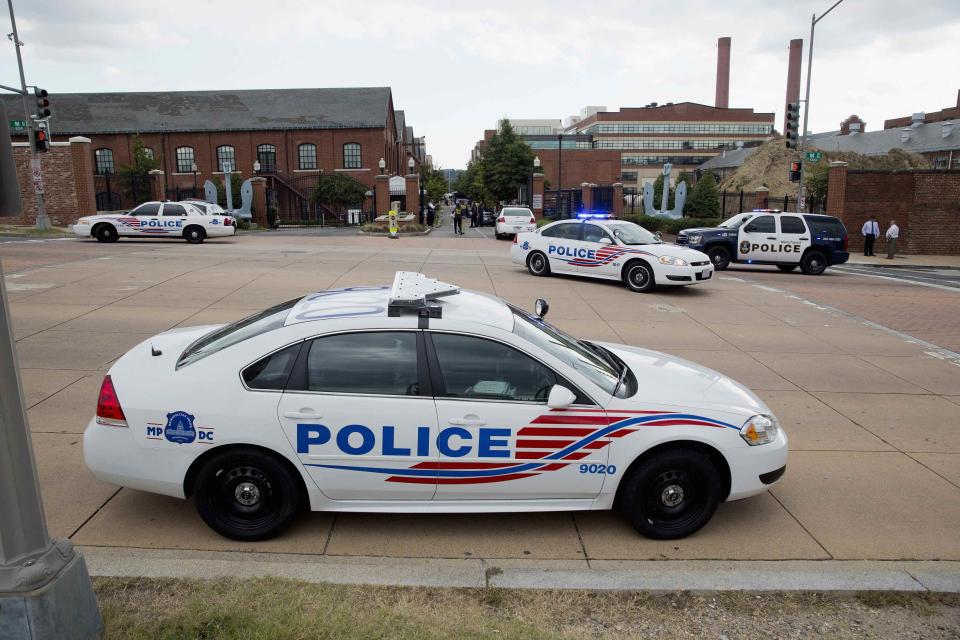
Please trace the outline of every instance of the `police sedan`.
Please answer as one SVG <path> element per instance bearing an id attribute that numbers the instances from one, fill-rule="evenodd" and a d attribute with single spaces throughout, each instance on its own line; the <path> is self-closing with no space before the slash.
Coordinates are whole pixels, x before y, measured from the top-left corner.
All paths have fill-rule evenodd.
<path id="1" fill-rule="evenodd" d="M 517 234 L 511 249 L 511 258 L 514 263 L 525 265 L 530 273 L 536 276 L 547 276 L 553 273 L 576 275 L 623 281 L 632 291 L 649 292 L 659 285 L 670 286 L 690 285 L 709 280 L 713 274 L 713 267 L 708 256 L 700 252 L 664 243 L 657 237 L 634 223 L 610 219 L 597 214 L 574 220 L 563 220 L 548 224 L 533 232 Z"/>
<path id="2" fill-rule="evenodd" d="M 95 414 L 84 434 L 84 461 L 100 481 L 192 500 L 204 522 L 222 535 L 239 540 L 259 540 L 280 534 L 305 504 L 315 511 L 412 512 L 503 512 L 618 509 L 641 534 L 655 538 L 680 538 L 706 525 L 720 502 L 741 499 L 767 490 L 785 471 L 788 439 L 768 407 L 750 390 L 723 375 L 687 361 L 643 348 L 578 340 L 545 322 L 547 303 L 539 299 L 532 314 L 489 295 L 465 291 L 415 273 L 399 272 L 392 286 L 354 287 L 317 292 L 276 306 L 229 325 L 174 329 L 150 338 L 121 357 L 104 377 Z"/>
<path id="3" fill-rule="evenodd" d="M 73 226 L 73 233 L 80 238 L 92 237 L 101 242 L 115 242 L 121 237 L 155 237 L 178 238 L 197 245 L 208 238 L 233 236 L 236 231 L 236 223 L 232 217 L 223 213 L 208 215 L 189 202 L 164 202 L 154 201 L 142 204 L 128 212 L 113 214 L 104 214 L 82 217 Z"/>

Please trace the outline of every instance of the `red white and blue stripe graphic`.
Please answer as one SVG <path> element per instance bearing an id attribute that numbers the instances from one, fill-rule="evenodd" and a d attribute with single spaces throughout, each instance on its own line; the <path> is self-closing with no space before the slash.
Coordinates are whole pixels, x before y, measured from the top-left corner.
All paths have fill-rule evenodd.
<path id="1" fill-rule="evenodd" d="M 140 224 L 140 220 L 135 217 L 119 217 L 114 220 L 122 226 L 128 227 L 139 228 Z"/>
<path id="2" fill-rule="evenodd" d="M 623 437 L 644 428 L 679 426 L 699 426 L 711 428 L 728 428 L 739 430 L 738 426 L 699 415 L 658 411 L 607 411 L 600 409 L 554 409 L 549 413 L 538 417 L 517 431 L 514 452 L 515 462 L 482 462 L 440 461 L 420 462 L 406 469 L 306 463 L 307 466 L 382 474 L 387 482 L 423 484 L 470 484 L 500 482 L 530 477 L 576 464 L 592 452 L 605 448 L 615 439 Z"/>
<path id="3" fill-rule="evenodd" d="M 651 253 L 637 249 L 633 249 L 616 246 L 606 246 L 595 251 L 595 258 L 590 258 L 586 257 L 567 260 L 567 263 L 573 266 L 595 267 L 605 265 L 619 258 L 625 254 L 640 254 L 654 256 Z"/>

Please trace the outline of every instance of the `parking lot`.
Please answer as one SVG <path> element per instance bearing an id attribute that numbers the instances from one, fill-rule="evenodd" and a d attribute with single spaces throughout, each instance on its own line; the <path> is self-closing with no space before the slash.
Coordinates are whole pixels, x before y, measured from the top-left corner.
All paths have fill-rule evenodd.
<path id="1" fill-rule="evenodd" d="M 929 344 L 958 350 L 956 311 L 960 293 L 835 271 L 818 278 L 754 268 L 731 269 L 705 285 L 641 295 L 615 283 L 567 278 L 535 279 L 509 260 L 509 245 L 475 234 L 457 238 L 441 235 L 395 240 L 378 237 L 308 237 L 261 233 L 196 246 L 158 241 L 123 241 L 110 245 L 74 240 L 1 244 L 25 394 L 51 534 L 86 546 L 413 558 L 520 559 L 544 563 L 677 559 L 740 560 L 960 560 L 960 368 L 956 359 Z M 468 288 L 492 293 L 529 308 L 537 296 L 549 299 L 551 322 L 576 336 L 637 345 L 668 352 L 724 372 L 756 391 L 778 415 L 792 442 L 785 478 L 768 494 L 721 506 L 714 520 L 698 534 L 676 542 L 640 538 L 621 517 L 607 512 L 468 515 L 305 514 L 289 533 L 268 542 L 245 544 L 221 538 L 204 526 L 189 503 L 98 483 L 83 467 L 80 436 L 93 412 L 101 379 L 115 358 L 146 337 L 172 327 L 233 321 L 275 303 L 328 287 L 390 283 L 396 270 L 414 270 Z"/>

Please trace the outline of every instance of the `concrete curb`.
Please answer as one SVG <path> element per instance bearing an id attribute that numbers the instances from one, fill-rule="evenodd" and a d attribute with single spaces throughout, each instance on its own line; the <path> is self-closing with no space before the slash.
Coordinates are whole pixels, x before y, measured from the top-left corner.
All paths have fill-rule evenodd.
<path id="1" fill-rule="evenodd" d="M 167 550 L 102 547 L 81 547 L 92 576 L 206 579 L 221 577 L 249 578 L 270 576 L 322 583 L 478 588 L 487 586 L 507 588 L 672 591 L 819 591 L 842 592 L 877 591 L 960 593 L 960 561 L 611 561 L 542 561 L 519 559 L 431 559 Z"/>

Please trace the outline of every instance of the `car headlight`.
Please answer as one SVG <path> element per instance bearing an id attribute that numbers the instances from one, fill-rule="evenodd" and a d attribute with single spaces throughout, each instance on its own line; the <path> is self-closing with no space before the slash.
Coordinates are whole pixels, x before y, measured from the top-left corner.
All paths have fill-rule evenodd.
<path id="1" fill-rule="evenodd" d="M 688 244 L 701 244 L 703 240 L 702 234 L 695 235 L 688 235 Z"/>
<path id="2" fill-rule="evenodd" d="M 740 430 L 740 436 L 751 446 L 766 444 L 775 440 L 780 428 L 776 418 L 771 415 L 755 415 L 746 421 Z"/>
<path id="3" fill-rule="evenodd" d="M 683 266 L 687 266 L 687 262 L 682 259 L 677 257 L 664 255 L 659 257 L 659 262 L 664 265 Z"/>

